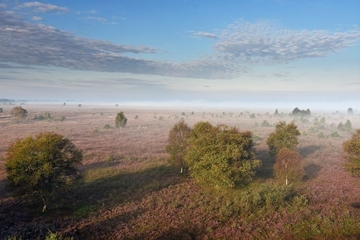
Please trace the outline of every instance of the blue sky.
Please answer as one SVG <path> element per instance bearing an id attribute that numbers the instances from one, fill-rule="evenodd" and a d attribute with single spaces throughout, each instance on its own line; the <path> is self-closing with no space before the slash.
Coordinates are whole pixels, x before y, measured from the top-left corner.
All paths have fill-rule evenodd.
<path id="1" fill-rule="evenodd" d="M 80 1 L 64 0 L 42 1 L 0 0 L 0 98 L 39 100 L 119 102 L 180 102 L 212 104 L 248 104 L 253 103 L 278 105 L 282 104 L 306 106 L 315 102 L 328 107 L 340 103 L 358 105 L 360 100 L 360 1 L 346 0 L 339 1 L 323 0 L 302 1 L 288 0 L 257 0 L 237 1 L 201 0 L 197 1 L 175 0 L 140 0 L 126 1 L 94 0 Z"/>

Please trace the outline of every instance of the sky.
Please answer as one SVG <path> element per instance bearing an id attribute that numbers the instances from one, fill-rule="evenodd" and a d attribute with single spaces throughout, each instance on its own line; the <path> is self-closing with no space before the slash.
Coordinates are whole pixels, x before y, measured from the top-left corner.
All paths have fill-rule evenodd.
<path id="1" fill-rule="evenodd" d="M 62 0 L 33 1 L 13 0 L 0 0 L 0 98 L 15 99 L 98 102 L 153 104 L 223 105 L 246 106 L 258 105 L 275 107 L 280 105 L 309 108 L 315 104 L 321 108 L 344 107 L 360 108 L 360 1 L 348 0 L 191 0 L 88 0 L 84 1 Z"/>

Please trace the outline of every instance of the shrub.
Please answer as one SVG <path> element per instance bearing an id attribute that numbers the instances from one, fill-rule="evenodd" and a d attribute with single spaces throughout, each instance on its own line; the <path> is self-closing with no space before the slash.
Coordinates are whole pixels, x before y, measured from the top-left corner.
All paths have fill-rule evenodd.
<path id="1" fill-rule="evenodd" d="M 330 135 L 330 137 L 335 138 L 340 138 L 341 137 L 337 131 L 333 131 Z"/>
<path id="2" fill-rule="evenodd" d="M 189 126 L 185 123 L 183 119 L 173 126 L 174 127 L 170 130 L 167 141 L 168 143 L 165 149 L 166 151 L 170 156 L 170 162 L 177 164 L 180 168 L 180 172 L 182 173 L 183 172 L 184 164 L 184 156 L 186 152 L 188 145 L 187 146 L 187 141 L 190 135 L 191 130 Z"/>
<path id="3" fill-rule="evenodd" d="M 17 117 L 25 117 L 27 114 L 28 113 L 27 110 L 23 109 L 21 106 L 17 106 L 15 107 L 11 110 L 11 114 Z"/>
<path id="4" fill-rule="evenodd" d="M 345 164 L 346 169 L 350 172 L 355 175 L 360 176 L 360 129 L 357 129 L 355 133 L 352 136 L 350 140 L 344 142 L 343 145 L 343 150 L 345 154 L 346 163 Z"/>
<path id="5" fill-rule="evenodd" d="M 218 188 L 233 188 L 237 183 L 241 183 L 249 181 L 254 177 L 256 169 L 262 165 L 260 161 L 255 159 L 253 147 L 252 133 L 249 131 L 241 132 L 236 128 L 223 125 L 213 126 L 208 122 L 198 122 L 194 127 L 189 138 L 189 146 L 185 156 L 185 162 L 188 164 L 191 175 L 200 182 Z"/>
<path id="6" fill-rule="evenodd" d="M 138 115 L 137 114 L 134 118 L 134 119 L 138 119 Z"/>
<path id="7" fill-rule="evenodd" d="M 285 184 L 288 185 L 288 181 L 293 182 L 300 181 L 302 178 L 304 174 L 303 167 L 302 169 L 301 157 L 299 153 L 297 151 L 285 148 L 281 148 L 283 149 L 280 149 L 277 155 L 276 162 L 274 165 L 274 170 L 275 178 L 282 181 L 285 181 Z"/>
<path id="8" fill-rule="evenodd" d="M 48 198 L 52 193 L 69 186 L 78 175 L 76 167 L 82 160 L 82 154 L 69 139 L 63 138 L 62 135 L 51 132 L 46 132 L 38 134 L 34 137 L 30 136 L 23 139 L 15 141 L 8 149 L 5 157 L 8 182 L 20 195 L 29 194 L 39 195 L 44 204 L 43 211 L 46 211 L 46 206 Z"/>
<path id="9" fill-rule="evenodd" d="M 105 124 L 103 128 L 106 129 L 111 129 L 112 128 L 111 125 L 107 124 Z"/>
<path id="10" fill-rule="evenodd" d="M 287 123 L 282 121 L 275 126 L 275 131 L 270 134 L 266 141 L 271 155 L 276 156 L 280 149 L 285 148 L 291 149 L 292 150 L 296 149 L 296 148 L 298 144 L 298 138 L 297 138 L 300 134 L 299 130 L 298 130 L 296 125 L 293 122 L 289 124 L 285 124 Z"/>
<path id="11" fill-rule="evenodd" d="M 310 116 L 311 114 L 310 110 L 309 109 L 305 110 L 300 110 L 300 109 L 296 107 L 292 112 L 292 115 L 295 116 L 302 116 L 302 117 L 306 116 Z"/>
<path id="12" fill-rule="evenodd" d="M 33 119 L 33 120 L 37 120 L 40 121 L 45 120 L 45 119 L 44 115 L 40 114 L 41 115 L 35 115 Z"/>
<path id="13" fill-rule="evenodd" d="M 319 132 L 317 136 L 317 137 L 321 139 L 326 137 L 324 133 L 323 132 Z"/>
<path id="14" fill-rule="evenodd" d="M 353 115 L 354 113 L 352 108 L 348 108 L 347 112 L 349 115 Z"/>
<path id="15" fill-rule="evenodd" d="M 121 127 L 125 127 L 127 123 L 127 119 L 124 114 L 123 112 L 118 112 L 116 117 L 115 120 L 115 124 L 117 128 Z"/>
<path id="16" fill-rule="evenodd" d="M 0 109 L 0 113 L 3 113 L 3 109 L 1 107 Z"/>
<path id="17" fill-rule="evenodd" d="M 264 120 L 261 124 L 262 127 L 271 127 L 271 123 L 270 125 L 269 122 L 266 120 Z"/>

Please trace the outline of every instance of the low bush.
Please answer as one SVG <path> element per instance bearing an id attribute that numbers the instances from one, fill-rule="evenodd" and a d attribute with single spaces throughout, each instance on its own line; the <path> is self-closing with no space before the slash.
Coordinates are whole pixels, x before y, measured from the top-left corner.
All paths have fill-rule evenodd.
<path id="1" fill-rule="evenodd" d="M 23 109 L 21 106 L 17 106 L 15 107 L 11 110 L 11 114 L 15 116 L 16 117 L 25 117 L 27 114 L 28 113 L 27 110 Z"/>

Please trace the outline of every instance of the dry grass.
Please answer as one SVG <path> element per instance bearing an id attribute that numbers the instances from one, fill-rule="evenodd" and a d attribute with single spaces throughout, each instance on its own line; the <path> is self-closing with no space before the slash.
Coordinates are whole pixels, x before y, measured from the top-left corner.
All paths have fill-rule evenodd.
<path id="1" fill-rule="evenodd" d="M 360 236 L 360 183 L 358 178 L 351 177 L 342 167 L 343 162 L 341 144 L 352 135 L 336 129 L 337 125 L 350 119 L 354 128 L 360 128 L 360 117 L 355 115 L 351 117 L 328 113 L 316 113 L 308 120 L 294 119 L 286 114 L 274 116 L 263 111 L 257 111 L 197 109 L 163 109 L 152 107 L 134 108 L 126 107 L 74 106 L 48 105 L 24 105 L 29 114 L 26 120 L 16 120 L 8 114 L 12 107 L 4 105 L 0 118 L 1 133 L 0 138 L 0 222 L 3 227 L 0 237 L 20 235 L 25 239 L 46 234 L 47 230 L 56 231 L 76 239 L 201 239 L 224 238 L 228 239 L 299 238 L 336 239 L 349 238 L 355 239 Z M 237 189 L 224 193 L 215 193 L 197 185 L 190 179 L 185 176 L 179 176 L 176 168 L 169 166 L 164 149 L 169 130 L 181 117 L 185 117 L 185 121 L 191 126 L 198 121 L 208 121 L 214 124 L 222 123 L 238 127 L 242 130 L 251 130 L 258 138 L 256 142 L 256 152 L 264 167 L 260 172 L 256 181 L 245 189 Z M 9 144 L 15 140 L 42 131 L 55 131 L 72 140 L 83 152 L 85 157 L 81 168 L 84 174 L 84 182 L 72 191 L 58 198 L 57 205 L 45 215 L 41 215 L 36 211 L 37 203 L 13 199 L 3 186 L 6 175 L 3 158 Z M 272 126 L 281 120 L 289 122 L 295 120 L 301 133 L 299 150 L 303 158 L 303 164 L 306 175 L 302 184 L 297 187 L 300 198 L 291 198 L 287 204 L 271 208 L 265 208 L 243 215 L 236 206 L 242 203 L 238 196 L 249 190 L 250 194 L 261 194 L 254 191 L 262 184 L 271 184 L 272 169 L 273 161 L 268 154 L 266 139 L 273 128 L 262 126 L 264 119 Z M 120 129 L 114 128 L 116 114 L 123 110 L 128 120 L 127 127 Z M 50 111 L 52 118 L 66 117 L 64 121 L 47 120 L 39 121 L 32 120 L 34 116 Z M 314 123 L 316 118 L 320 119 L 324 116 L 327 121 L 319 127 Z M 329 135 L 337 130 L 341 137 L 335 138 Z M 107 124 L 113 127 L 108 129 L 103 127 Z M 254 112 L 255 118 L 250 117 Z"/>

